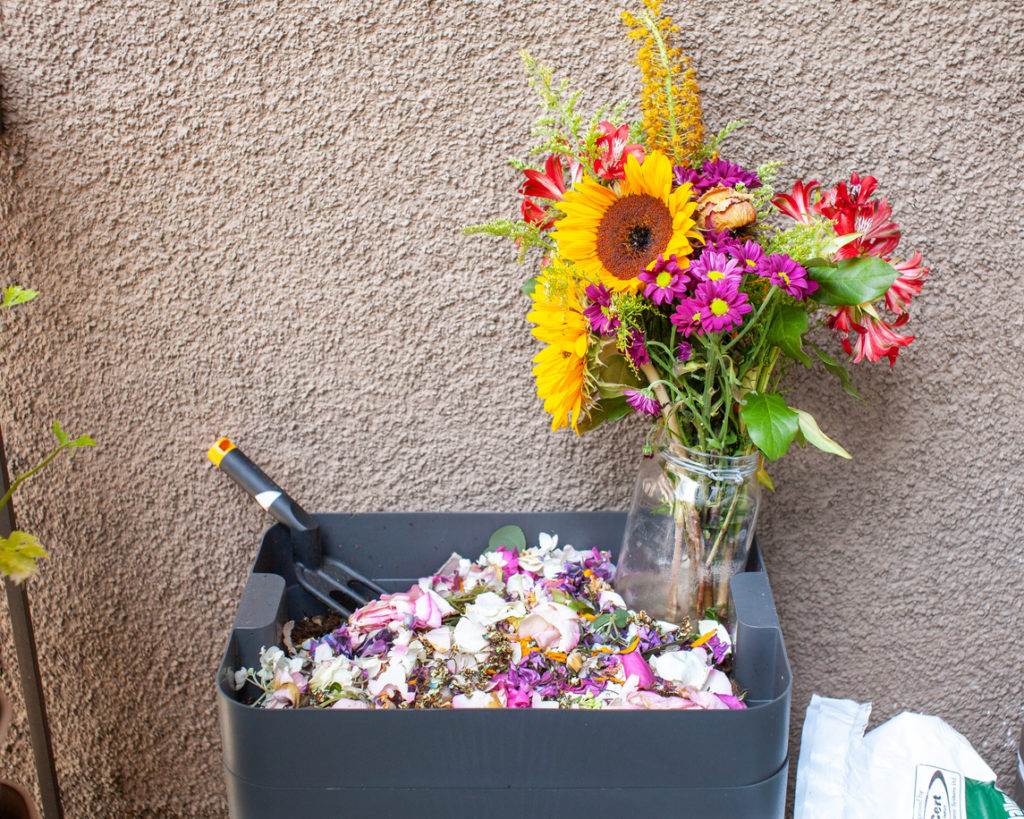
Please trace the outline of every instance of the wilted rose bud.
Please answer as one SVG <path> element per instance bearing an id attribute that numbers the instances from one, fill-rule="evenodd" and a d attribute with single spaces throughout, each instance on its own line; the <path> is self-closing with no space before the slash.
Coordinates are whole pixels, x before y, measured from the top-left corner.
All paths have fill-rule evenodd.
<path id="1" fill-rule="evenodd" d="M 696 212 L 698 229 L 712 229 L 717 232 L 724 230 L 733 230 L 754 223 L 758 214 L 751 203 L 753 196 L 731 188 L 719 185 L 709 190 L 698 199 Z"/>

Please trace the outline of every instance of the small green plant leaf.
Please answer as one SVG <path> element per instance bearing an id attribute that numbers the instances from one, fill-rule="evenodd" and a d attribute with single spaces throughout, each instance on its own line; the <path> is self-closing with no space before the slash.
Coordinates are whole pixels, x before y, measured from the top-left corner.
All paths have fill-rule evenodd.
<path id="1" fill-rule="evenodd" d="M 773 492 L 775 491 L 774 483 L 764 467 L 763 460 L 759 465 L 757 471 L 755 472 L 755 476 L 758 482 Z"/>
<path id="2" fill-rule="evenodd" d="M 78 447 L 95 446 L 96 442 L 91 437 L 86 435 L 87 436 L 81 436 L 69 442 L 69 447 Z"/>
<path id="3" fill-rule="evenodd" d="M 526 549 L 526 538 L 522 529 L 515 525 L 506 525 L 496 530 L 489 538 L 489 544 L 486 552 L 491 552 L 501 548 Z"/>
<path id="4" fill-rule="evenodd" d="M 65 432 L 62 429 L 59 421 L 54 421 L 51 429 L 53 433 L 58 439 L 58 443 L 62 446 L 68 444 L 69 438 Z"/>
<path id="5" fill-rule="evenodd" d="M 15 531 L 7 538 L 0 538 L 0 575 L 9 577 L 16 583 L 20 583 L 37 572 L 37 561 L 48 557 L 47 553 L 33 535 L 22 531 Z"/>
<path id="6" fill-rule="evenodd" d="M 808 276 L 820 285 L 813 297 L 820 303 L 834 306 L 855 305 L 872 301 L 883 295 L 897 278 L 898 272 L 891 264 L 878 257 L 872 256 L 862 256 L 823 265 L 811 266 L 807 268 Z"/>
<path id="7" fill-rule="evenodd" d="M 806 441 L 820 450 L 847 459 L 853 458 L 843 447 L 822 432 L 812 415 L 804 411 L 793 408 L 798 417 L 799 429 Z"/>
<path id="8" fill-rule="evenodd" d="M 4 297 L 2 303 L 0 303 L 0 308 L 5 308 L 14 306 L 31 300 L 38 296 L 38 291 L 29 290 L 16 285 L 12 285 L 4 289 Z"/>
<path id="9" fill-rule="evenodd" d="M 537 276 L 532 276 L 525 281 L 521 287 L 521 291 L 528 297 L 532 297 L 539 280 Z"/>
<path id="10" fill-rule="evenodd" d="M 604 423 L 619 420 L 629 414 L 632 410 L 624 396 L 614 397 L 602 397 L 590 410 L 589 414 L 581 418 L 577 425 L 579 432 L 583 434 L 592 430 Z"/>
<path id="11" fill-rule="evenodd" d="M 741 408 L 741 415 L 753 442 L 769 460 L 776 460 L 785 454 L 799 431 L 798 415 L 786 405 L 785 400 L 779 394 L 767 394 L 751 393 L 746 396 L 744 404 Z"/>
<path id="12" fill-rule="evenodd" d="M 826 243 L 824 247 L 824 253 L 831 258 L 839 249 L 864 235 L 860 232 L 855 232 L 840 236 L 836 236 Z"/>
<path id="13" fill-rule="evenodd" d="M 838 362 L 826 354 L 814 345 L 810 345 L 813 351 L 822 363 L 826 370 L 838 378 L 844 391 L 848 394 L 863 401 L 859 393 L 850 378 L 848 371 L 844 365 Z"/>
<path id="14" fill-rule="evenodd" d="M 627 609 L 616 609 L 612 615 L 612 622 L 617 629 L 624 629 L 628 624 L 630 614 Z"/>
<path id="15" fill-rule="evenodd" d="M 802 338 L 808 329 L 808 316 L 804 309 L 795 305 L 782 304 L 778 308 L 776 315 L 768 331 L 767 338 L 769 343 L 780 348 L 787 355 L 801 362 L 807 367 L 811 366 L 811 360 L 803 350 Z"/>

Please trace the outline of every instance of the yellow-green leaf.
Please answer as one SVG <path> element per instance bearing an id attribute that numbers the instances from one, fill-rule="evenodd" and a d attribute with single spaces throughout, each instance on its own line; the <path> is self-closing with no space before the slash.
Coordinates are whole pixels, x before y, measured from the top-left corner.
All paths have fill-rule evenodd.
<path id="1" fill-rule="evenodd" d="M 37 560 L 48 557 L 47 553 L 33 535 L 22 531 L 14 531 L 9 538 L 0 538 L 0 576 L 8 576 L 16 583 L 20 583 L 37 572 Z"/>
<path id="2" fill-rule="evenodd" d="M 808 443 L 825 452 L 837 455 L 842 458 L 851 459 L 852 457 L 843 447 L 823 433 L 820 429 L 812 415 L 804 411 L 792 408 L 797 415 L 800 431 Z"/>

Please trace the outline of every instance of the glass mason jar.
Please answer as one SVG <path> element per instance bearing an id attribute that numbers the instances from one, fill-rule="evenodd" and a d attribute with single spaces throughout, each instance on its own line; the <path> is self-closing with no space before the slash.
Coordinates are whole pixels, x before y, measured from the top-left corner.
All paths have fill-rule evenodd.
<path id="1" fill-rule="evenodd" d="M 646 611 L 652 617 L 678 623 L 685 617 L 698 617 L 713 607 L 722 620 L 728 616 L 730 577 L 744 567 L 753 537 L 760 498 L 760 486 L 755 477 L 760 455 L 756 454 L 734 457 L 702 452 L 663 440 L 653 456 L 643 458 L 625 530 L 614 586 L 630 608 Z"/>

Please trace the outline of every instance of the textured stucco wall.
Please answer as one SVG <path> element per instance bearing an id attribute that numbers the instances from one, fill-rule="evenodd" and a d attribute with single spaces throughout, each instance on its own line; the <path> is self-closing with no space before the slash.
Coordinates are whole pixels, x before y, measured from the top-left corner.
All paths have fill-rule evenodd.
<path id="1" fill-rule="evenodd" d="M 637 76 L 612 3 L 386 2 L 304 4 L 201 0 L 1 0 L 0 71 L 7 134 L 0 139 L 0 279 L 39 288 L 41 299 L 0 319 L 0 417 L 14 466 L 24 467 L 49 444 L 44 430 L 55 416 L 103 446 L 59 465 L 16 500 L 21 524 L 39 534 L 54 555 L 30 589 L 68 816 L 217 816 L 225 812 L 212 677 L 265 516 L 204 462 L 207 445 L 228 433 L 311 510 L 624 508 L 631 490 L 641 427 L 622 425 L 581 439 L 551 434 L 533 392 L 521 278 L 510 247 L 457 235 L 457 226 L 514 211 L 516 178 L 504 158 L 524 151 L 535 110 L 515 55 L 524 46 L 587 88 L 592 106 L 637 93 Z M 711 126 L 746 117 L 732 153 L 741 160 L 785 159 L 784 176 L 837 180 L 854 169 L 878 175 L 905 230 L 904 246 L 922 249 L 933 275 L 912 316 L 916 340 L 891 373 L 883 364 L 855 368 L 865 405 L 848 398 L 820 371 L 795 380 L 795 400 L 856 455 L 852 463 L 800 451 L 778 464 L 761 531 L 795 674 L 793 751 L 810 692 L 874 701 L 877 719 L 908 708 L 939 714 L 966 734 L 1007 783 L 1022 715 L 1021 391 L 1022 299 L 1020 284 L 1024 12 L 1016 1 L 758 2 L 672 3 L 697 60 Z M 23 718 L 1 764 L 27 783 L 33 779 Z M 16 665 L 4 615 L 2 688 L 17 696 Z"/>

